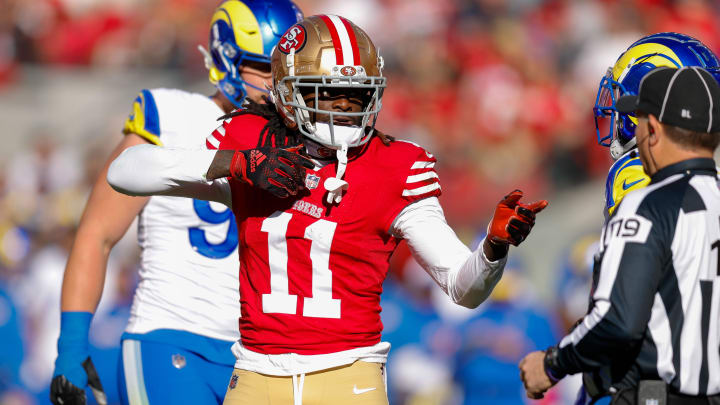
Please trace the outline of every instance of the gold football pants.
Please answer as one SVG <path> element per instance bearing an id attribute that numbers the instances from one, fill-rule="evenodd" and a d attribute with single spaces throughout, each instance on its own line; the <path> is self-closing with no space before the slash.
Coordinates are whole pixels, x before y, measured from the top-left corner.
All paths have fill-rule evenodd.
<path id="1" fill-rule="evenodd" d="M 388 405 L 385 383 L 383 364 L 357 361 L 352 364 L 297 376 L 272 376 L 239 369 L 234 369 L 223 405 L 355 405 Z"/>

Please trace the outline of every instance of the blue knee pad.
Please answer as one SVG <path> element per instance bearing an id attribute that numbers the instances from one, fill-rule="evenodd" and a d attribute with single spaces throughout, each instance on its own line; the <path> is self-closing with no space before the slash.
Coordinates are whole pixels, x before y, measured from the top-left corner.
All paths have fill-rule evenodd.
<path id="1" fill-rule="evenodd" d="M 222 403 L 233 369 L 233 357 L 230 351 L 231 342 L 223 342 L 227 347 L 228 361 L 222 364 L 211 361 L 199 353 L 171 344 L 143 340 L 123 339 L 119 367 L 119 390 L 122 403 L 131 405 L 142 404 L 157 405 L 161 404 L 190 403 L 205 404 Z"/>

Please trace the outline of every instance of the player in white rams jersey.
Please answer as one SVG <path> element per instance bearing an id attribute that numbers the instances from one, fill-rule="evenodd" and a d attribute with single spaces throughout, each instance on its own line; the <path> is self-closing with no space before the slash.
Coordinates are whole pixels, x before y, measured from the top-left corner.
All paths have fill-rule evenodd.
<path id="1" fill-rule="evenodd" d="M 224 207 L 215 207 L 204 201 L 167 197 L 133 198 L 114 192 L 106 182 L 107 163 L 94 186 L 83 215 L 65 272 L 62 290 L 61 330 L 50 400 L 56 404 L 85 404 L 86 387 L 90 387 L 99 403 L 105 402 L 101 384 L 88 354 L 88 334 L 92 315 L 101 297 L 108 253 L 138 215 L 138 238 L 142 251 L 140 280 L 134 299 L 129 323 L 123 336 L 119 381 L 120 397 L 125 404 L 221 403 L 236 360 L 229 349 L 238 338 L 239 292 L 237 273 L 237 231 L 232 212 Z M 246 98 L 261 102 L 270 81 L 270 52 L 287 28 L 301 19 L 302 15 L 291 0 L 226 0 L 216 9 L 211 22 L 209 52 L 202 49 L 216 93 L 210 97 L 174 89 L 141 90 L 122 131 L 125 135 L 108 160 L 108 164 L 125 149 L 133 145 L 150 143 L 162 146 L 197 149 L 206 147 L 206 138 L 217 126 L 217 118 L 241 106 Z"/>
<path id="2" fill-rule="evenodd" d="M 158 330 L 178 330 L 225 341 L 236 340 L 239 295 L 237 285 L 237 237 L 228 233 L 233 230 L 231 213 L 225 209 L 213 209 L 210 205 L 197 201 L 167 197 L 149 199 L 138 216 L 138 241 L 142 250 L 140 272 L 140 282 L 137 288 L 123 345 L 127 347 L 137 344 L 133 336 L 143 334 L 137 340 L 166 341 L 165 337 L 148 339 L 149 335 L 156 334 Z M 135 103 L 133 112 L 126 122 L 124 131 L 128 136 L 137 135 L 155 144 L 167 147 L 205 148 L 205 140 L 198 134 L 207 134 L 217 123 L 216 119 L 225 113 L 221 107 L 206 96 L 173 89 L 142 90 Z M 151 128 L 156 122 L 160 131 Z"/>

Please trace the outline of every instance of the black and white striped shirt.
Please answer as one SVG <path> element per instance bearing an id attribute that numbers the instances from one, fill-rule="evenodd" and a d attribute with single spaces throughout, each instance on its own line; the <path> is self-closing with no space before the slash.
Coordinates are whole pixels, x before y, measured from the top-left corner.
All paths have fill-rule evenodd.
<path id="1" fill-rule="evenodd" d="M 640 379 L 663 379 L 673 391 L 688 395 L 711 395 L 720 393 L 720 192 L 715 162 L 711 159 L 691 159 L 664 168 L 654 174 L 648 187 L 629 193 L 603 229 L 598 278 L 592 297 L 592 309 L 579 325 L 560 342 L 556 369 L 550 371 L 559 375 L 602 370 L 608 384 L 601 389 L 634 387 Z"/>

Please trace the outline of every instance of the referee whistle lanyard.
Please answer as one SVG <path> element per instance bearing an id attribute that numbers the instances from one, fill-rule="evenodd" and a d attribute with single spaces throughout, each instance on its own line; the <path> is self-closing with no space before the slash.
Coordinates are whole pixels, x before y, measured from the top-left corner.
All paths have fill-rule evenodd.
<path id="1" fill-rule="evenodd" d="M 305 373 L 303 373 L 298 375 L 293 373 L 292 377 L 293 387 L 293 391 L 294 405 L 302 405 L 302 396 L 304 383 Z"/>

